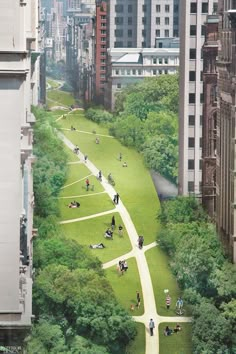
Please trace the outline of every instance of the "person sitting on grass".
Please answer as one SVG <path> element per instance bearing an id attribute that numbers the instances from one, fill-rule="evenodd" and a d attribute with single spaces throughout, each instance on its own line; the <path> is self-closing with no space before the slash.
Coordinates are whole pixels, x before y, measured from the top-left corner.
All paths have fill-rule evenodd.
<path id="1" fill-rule="evenodd" d="M 92 245 L 92 243 L 89 247 L 89 248 L 94 249 L 101 249 L 105 248 L 105 245 L 102 243 L 98 243 L 100 244 L 96 244 Z"/>
<path id="2" fill-rule="evenodd" d="M 123 167 L 128 167 L 127 163 L 125 161 L 122 166 Z"/>
<path id="3" fill-rule="evenodd" d="M 168 327 L 170 326 L 166 326 L 165 330 L 164 331 L 164 335 L 166 336 L 170 336 L 173 332 L 173 330 Z"/>
<path id="4" fill-rule="evenodd" d="M 107 238 L 108 238 L 112 239 L 113 235 L 113 233 L 110 229 L 109 227 L 105 232 L 105 233 L 104 237 Z"/>
<path id="5" fill-rule="evenodd" d="M 176 327 L 174 329 L 174 333 L 177 333 L 182 330 L 182 329 L 179 324 L 176 324 Z"/>
<path id="6" fill-rule="evenodd" d="M 72 201 L 68 206 L 70 208 L 76 208 L 80 207 L 80 203 L 76 201 Z"/>

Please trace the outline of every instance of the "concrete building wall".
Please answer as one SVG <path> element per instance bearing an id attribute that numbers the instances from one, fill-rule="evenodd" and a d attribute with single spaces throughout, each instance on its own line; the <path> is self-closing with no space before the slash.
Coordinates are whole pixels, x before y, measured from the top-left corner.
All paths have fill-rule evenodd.
<path id="1" fill-rule="evenodd" d="M 180 22 L 180 89 L 179 126 L 179 193 L 185 195 L 190 193 L 199 196 L 201 195 L 202 183 L 201 158 L 202 128 L 202 112 L 203 94 L 202 73 L 203 67 L 202 52 L 202 48 L 204 41 L 204 26 L 208 13 L 212 14 L 213 10 L 213 6 L 216 1 L 210 0 L 204 0 L 192 1 L 182 0 L 180 4 L 181 21 Z M 195 142 L 194 147 L 189 147 L 189 138 L 194 138 Z"/>

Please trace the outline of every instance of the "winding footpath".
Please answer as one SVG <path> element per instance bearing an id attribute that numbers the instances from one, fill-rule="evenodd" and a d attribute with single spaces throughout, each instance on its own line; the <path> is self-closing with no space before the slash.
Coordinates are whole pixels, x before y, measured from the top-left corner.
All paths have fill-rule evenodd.
<path id="1" fill-rule="evenodd" d="M 102 268 L 106 269 L 117 264 L 121 258 L 127 259 L 131 257 L 135 257 L 139 273 L 143 294 L 144 314 L 140 316 L 133 316 L 133 319 L 137 322 L 144 323 L 146 330 L 145 332 L 146 336 L 146 347 L 145 354 L 159 354 L 159 340 L 158 327 L 160 323 L 167 322 L 177 323 L 186 322 L 191 322 L 191 317 L 174 317 L 160 316 L 157 312 L 153 288 L 149 269 L 145 255 L 145 251 L 158 245 L 154 242 L 146 246 L 141 251 L 138 247 L 137 243 L 138 235 L 130 216 L 121 199 L 118 206 L 117 204 L 115 208 L 108 211 L 76 219 L 61 221 L 61 224 L 76 222 L 113 213 L 115 211 L 119 212 L 128 234 L 133 249 L 128 253 L 118 258 L 104 264 Z M 84 162 L 84 156 L 80 151 L 78 155 L 79 163 L 84 163 L 91 173 L 93 175 L 97 176 L 99 170 L 96 167 L 91 161 Z M 116 192 L 104 177 L 101 183 L 105 191 L 110 196 L 111 200 Z M 59 136 L 66 146 L 73 151 L 75 146 L 59 130 L 58 132 Z M 154 336 L 150 336 L 148 325 L 151 318 L 154 320 L 155 325 Z"/>

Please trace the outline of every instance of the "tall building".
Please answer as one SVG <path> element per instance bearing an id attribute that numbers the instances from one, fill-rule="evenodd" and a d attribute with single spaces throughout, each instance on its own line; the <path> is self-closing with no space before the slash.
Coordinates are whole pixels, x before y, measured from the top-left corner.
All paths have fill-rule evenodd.
<path id="1" fill-rule="evenodd" d="M 179 126 L 179 176 L 178 185 L 180 194 L 186 195 L 190 193 L 200 197 L 202 192 L 202 126 L 203 104 L 203 74 L 203 53 L 202 48 L 205 38 L 205 24 L 208 14 L 216 13 L 217 7 L 217 2 L 213 0 L 194 0 L 196 1 L 182 0 L 180 8 L 181 19 L 180 24 L 180 89 Z"/>
<path id="2" fill-rule="evenodd" d="M 216 134 L 217 126 L 216 128 L 217 120 L 217 72 L 216 63 L 218 52 L 218 24 L 219 22 L 218 15 L 208 15 L 205 25 L 206 27 L 205 41 L 203 47 L 203 93 L 204 97 L 203 102 L 202 139 L 203 140 L 202 149 L 202 203 L 205 209 L 212 219 L 215 220 L 216 206 Z"/>
<path id="3" fill-rule="evenodd" d="M 154 47 L 156 37 L 179 37 L 178 29 L 179 25 L 178 21 L 179 15 L 179 0 L 112 0 L 108 0 L 108 25 L 109 31 L 108 44 L 108 48 L 120 48 L 124 47 L 131 48 L 147 48 Z"/>
<path id="4" fill-rule="evenodd" d="M 27 1 L 22 0 L 20 1 L 0 1 L 0 100 L 1 104 L 0 151 L 0 163 L 1 167 L 0 180 L 0 257 L 1 261 L 0 280 L 0 344 L 7 346 L 20 346 L 31 326 L 32 310 L 32 239 L 36 230 L 32 229 L 33 221 L 33 211 L 34 201 L 32 179 L 32 164 L 34 160 L 32 153 L 33 132 L 32 127 L 35 118 L 31 112 L 31 104 L 36 103 L 38 95 L 38 82 L 39 76 L 35 72 L 39 54 L 37 49 L 38 33 L 38 0 Z"/>
<path id="5" fill-rule="evenodd" d="M 217 212 L 216 222 L 218 231 L 225 247 L 228 251 L 232 261 L 236 262 L 236 177 L 235 173 L 236 165 L 236 149 L 235 145 L 236 133 L 236 73 L 236 0 L 229 1 L 219 0 L 219 36 L 220 40 L 217 69 L 218 71 L 218 103 L 217 126 L 217 155 L 216 174 Z"/>
<path id="6" fill-rule="evenodd" d="M 104 93 L 106 77 L 107 57 L 107 5 L 105 1 L 99 0 L 96 3 L 95 31 L 95 39 L 96 43 L 95 56 L 95 98 L 98 103 L 104 103 Z"/>

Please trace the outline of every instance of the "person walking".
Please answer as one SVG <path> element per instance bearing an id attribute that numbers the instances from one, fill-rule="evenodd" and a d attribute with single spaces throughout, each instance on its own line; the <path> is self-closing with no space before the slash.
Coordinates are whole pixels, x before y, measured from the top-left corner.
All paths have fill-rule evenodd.
<path id="1" fill-rule="evenodd" d="M 90 183 L 88 177 L 86 180 L 86 191 L 90 190 L 89 189 Z"/>
<path id="2" fill-rule="evenodd" d="M 122 159 L 122 153 L 119 153 L 119 161 L 123 160 Z"/>
<path id="3" fill-rule="evenodd" d="M 111 225 L 112 230 L 114 230 L 115 226 L 115 217 L 113 214 L 112 218 Z"/>
<path id="4" fill-rule="evenodd" d="M 116 202 L 117 206 L 119 203 L 119 199 L 120 197 L 118 193 L 116 195 Z"/>
<path id="5" fill-rule="evenodd" d="M 99 180 L 102 181 L 102 174 L 101 170 L 99 170 L 98 177 Z"/>
<path id="6" fill-rule="evenodd" d="M 88 155 L 84 155 L 84 162 L 87 163 L 88 157 Z"/>
<path id="7" fill-rule="evenodd" d="M 166 306 L 167 310 L 169 310 L 171 303 L 171 298 L 169 294 L 166 296 Z"/>
<path id="8" fill-rule="evenodd" d="M 153 333 L 155 326 L 153 319 L 150 319 L 149 326 L 150 331 L 150 335 L 153 336 Z"/>
<path id="9" fill-rule="evenodd" d="M 138 310 L 139 308 L 141 303 L 141 299 L 139 291 L 136 291 L 137 304 Z"/>
<path id="10" fill-rule="evenodd" d="M 119 236 L 122 236 L 123 234 L 123 226 L 120 224 L 118 228 L 118 232 Z"/>

